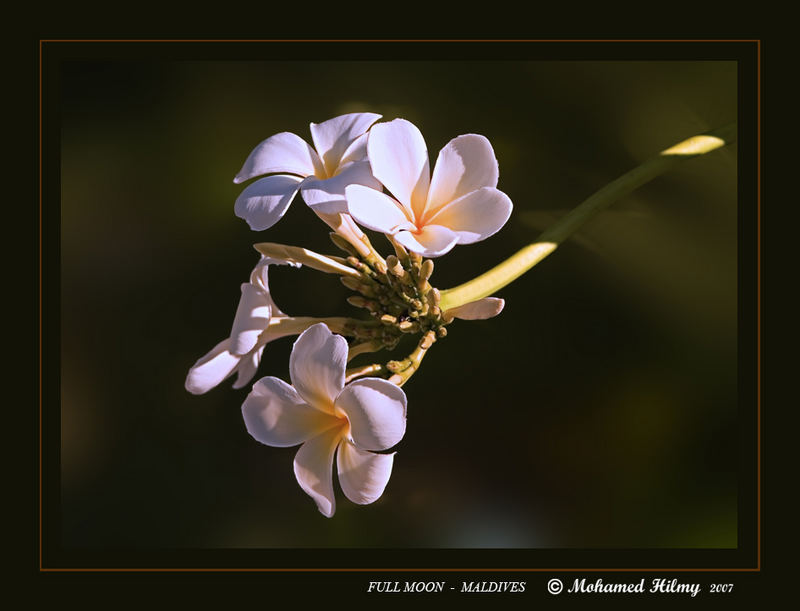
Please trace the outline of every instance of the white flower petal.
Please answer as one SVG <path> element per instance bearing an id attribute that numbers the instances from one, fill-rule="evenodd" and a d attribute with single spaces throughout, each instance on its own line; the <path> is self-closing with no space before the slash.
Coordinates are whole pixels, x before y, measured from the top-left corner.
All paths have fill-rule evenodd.
<path id="1" fill-rule="evenodd" d="M 377 454 L 367 451 L 361 451 L 348 441 L 344 441 L 340 444 L 337 456 L 337 464 L 340 484 L 345 496 L 353 502 L 359 504 L 368 504 L 373 502 L 381 496 L 391 476 L 394 454 Z"/>
<path id="2" fill-rule="evenodd" d="M 336 407 L 345 413 L 350 423 L 350 436 L 358 448 L 366 450 L 385 450 L 397 444 L 404 435 L 406 427 L 406 397 L 402 389 L 386 380 L 375 378 L 363 378 L 354 381 L 346 386 L 336 400 Z"/>
<path id="3" fill-rule="evenodd" d="M 222 382 L 234 372 L 240 361 L 241 357 L 230 353 L 230 339 L 228 338 L 219 343 L 208 353 L 199 359 L 189 370 L 185 383 L 186 390 L 193 394 L 203 394 Z"/>
<path id="4" fill-rule="evenodd" d="M 271 314 L 271 307 L 266 295 L 260 288 L 249 283 L 243 283 L 241 287 L 241 296 L 234 319 L 231 332 L 231 344 L 230 349 L 233 354 L 244 355 L 250 352 L 256 345 L 259 336 L 268 326 Z"/>
<path id="5" fill-rule="evenodd" d="M 360 161 L 368 161 L 367 156 L 367 145 L 369 133 L 364 133 L 352 142 L 344 153 L 339 163 L 340 168 L 350 163 Z"/>
<path id="6" fill-rule="evenodd" d="M 250 278 L 250 283 L 259 288 L 265 295 L 268 303 L 271 309 L 271 318 L 282 316 L 286 316 L 275 303 L 271 296 L 268 280 L 268 269 L 270 265 L 287 265 L 293 267 L 301 267 L 301 263 L 262 255 L 260 260 L 251 273 Z"/>
<path id="7" fill-rule="evenodd" d="M 347 167 L 342 168 L 334 177 L 322 180 L 318 179 L 309 179 L 303 182 L 301 189 L 302 196 L 307 205 L 317 212 L 326 214 L 347 213 L 347 206 L 345 196 L 345 188 L 349 185 L 356 184 L 380 190 L 382 185 L 374 178 L 368 160 L 350 163 Z"/>
<path id="8" fill-rule="evenodd" d="M 499 314 L 504 308 L 504 300 L 499 298 L 487 297 L 450 309 L 445 312 L 445 317 L 450 318 L 458 318 L 464 320 L 482 320 L 491 318 Z"/>
<path id="9" fill-rule="evenodd" d="M 335 172 L 350 145 L 360 136 L 365 133 L 374 122 L 382 117 L 374 113 L 351 113 L 336 117 L 318 124 L 310 123 L 310 130 L 315 147 L 324 164 L 329 176 Z"/>
<path id="10" fill-rule="evenodd" d="M 438 257 L 450 251 L 459 240 L 459 236 L 448 228 L 440 225 L 427 225 L 419 232 L 401 231 L 394 236 L 395 240 L 409 250 L 427 257 Z"/>
<path id="11" fill-rule="evenodd" d="M 284 215 L 299 187 L 300 178 L 286 175 L 276 175 L 263 178 L 247 186 L 238 197 L 234 206 L 235 216 L 246 220 L 251 229 L 255 231 L 265 230 L 275 224 Z"/>
<path id="12" fill-rule="evenodd" d="M 332 333 L 324 323 L 317 323 L 305 330 L 295 342 L 290 357 L 290 375 L 292 383 L 302 398 L 310 405 L 324 412 L 333 413 L 333 405 L 336 398 L 343 389 L 348 347 L 345 338 Z"/>
<path id="13" fill-rule="evenodd" d="M 374 176 L 409 210 L 414 210 L 417 215 L 421 214 L 427 197 L 430 175 L 428 153 L 424 139 L 418 128 L 408 121 L 401 119 L 396 119 L 389 122 L 376 125 L 371 129 L 367 145 L 368 155 Z"/>
<path id="14" fill-rule="evenodd" d="M 294 133 L 283 132 L 268 138 L 257 145 L 247 158 L 242 168 L 234 179 L 234 183 L 238 184 L 256 176 L 267 174 L 282 173 L 296 174 L 303 177 L 319 173 L 323 175 L 322 163 L 318 155 L 308 143 Z"/>
<path id="15" fill-rule="evenodd" d="M 494 188 L 485 187 L 467 194 L 444 206 L 426 222 L 447 227 L 458 235 L 458 244 L 470 244 L 484 239 L 494 234 L 507 222 L 513 208 L 512 202 L 505 193 Z"/>
<path id="16" fill-rule="evenodd" d="M 259 261 L 251 272 L 249 281 L 253 285 L 257 287 L 265 293 L 269 293 L 268 269 L 268 265 L 286 263 L 280 260 L 262 255 Z"/>
<path id="17" fill-rule="evenodd" d="M 307 405 L 292 386 L 275 377 L 264 377 L 255 384 L 242 405 L 242 413 L 248 433 L 258 441 L 266 445 L 277 447 L 290 447 L 304 442 L 336 426 L 341 426 L 341 420 L 312 408 Z"/>
<path id="18" fill-rule="evenodd" d="M 239 389 L 245 386 L 254 376 L 258 368 L 265 345 L 260 346 L 241 358 L 237 371 L 237 378 L 235 382 L 232 386 L 235 389 Z"/>
<path id="19" fill-rule="evenodd" d="M 380 191 L 359 185 L 351 185 L 346 188 L 347 206 L 348 212 L 356 222 L 367 228 L 387 234 L 392 234 L 401 229 L 410 229 L 415 227 L 410 221 L 410 211 L 404 209 L 400 203 Z"/>
<path id="20" fill-rule="evenodd" d="M 335 511 L 335 501 L 333 489 L 333 456 L 341 437 L 341 428 L 335 427 L 305 442 L 298 451 L 294 460 L 294 473 L 301 488 L 315 501 L 320 512 L 327 517 L 331 517 Z"/>
<path id="21" fill-rule="evenodd" d="M 496 187 L 499 175 L 498 163 L 489 140 L 483 136 L 474 134 L 466 134 L 453 139 L 440 151 L 434 168 L 427 200 L 426 213 L 430 214 L 443 205 L 482 187 Z"/>

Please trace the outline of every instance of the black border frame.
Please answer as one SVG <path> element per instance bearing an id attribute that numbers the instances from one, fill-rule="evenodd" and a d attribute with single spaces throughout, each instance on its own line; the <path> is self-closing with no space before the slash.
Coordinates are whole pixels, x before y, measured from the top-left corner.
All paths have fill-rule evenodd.
<path id="1" fill-rule="evenodd" d="M 761 571 L 762 526 L 761 314 L 761 42 L 757 40 L 561 40 L 396 40 L 392 41 L 344 40 L 40 40 L 40 149 L 39 270 L 40 274 L 39 539 L 39 571 L 163 571 L 182 570 L 299 572 L 382 571 L 437 572 L 600 571 Z M 721 60 L 739 62 L 739 369 L 740 475 L 738 548 L 734 550 L 656 549 L 413 550 L 309 549 L 234 550 L 64 550 L 60 545 L 60 353 L 59 320 L 60 202 L 59 67 L 63 61 L 99 58 L 118 61 L 149 59 L 192 60 L 318 60 L 390 60 L 394 59 L 443 60 Z"/>

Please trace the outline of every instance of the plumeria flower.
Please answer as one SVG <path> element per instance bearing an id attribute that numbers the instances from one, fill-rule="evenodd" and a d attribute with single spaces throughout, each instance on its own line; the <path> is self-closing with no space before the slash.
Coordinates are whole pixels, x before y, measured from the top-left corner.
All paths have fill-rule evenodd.
<path id="1" fill-rule="evenodd" d="M 357 504 L 369 504 L 379 498 L 387 485 L 393 465 L 394 454 L 380 454 L 374 452 L 389 449 L 402 439 L 406 426 L 406 396 L 398 386 L 380 378 L 360 378 L 345 385 L 345 372 L 348 350 L 347 341 L 341 336 L 335 335 L 321 322 L 303 332 L 293 346 L 289 363 L 292 386 L 275 377 L 264 377 L 257 382 L 243 404 L 242 411 L 247 430 L 258 442 L 275 447 L 288 447 L 302 444 L 294 459 L 294 472 L 300 486 L 315 502 L 323 515 L 330 518 L 335 512 L 332 469 L 335 454 L 340 485 L 346 497 Z"/>
<path id="2" fill-rule="evenodd" d="M 252 230 L 259 231 L 269 228 L 282 218 L 298 190 L 307 204 L 320 215 L 329 215 L 346 212 L 345 187 L 350 184 L 358 184 L 374 188 L 380 188 L 371 171 L 366 156 L 367 130 L 382 116 L 374 113 L 352 113 L 339 116 L 319 124 L 311 123 L 310 128 L 314 148 L 294 133 L 282 132 L 268 138 L 255 147 L 234 179 L 237 184 L 258 176 L 269 175 L 248 185 L 238 197 L 234 207 L 236 216 L 246 220 Z"/>
<path id="3" fill-rule="evenodd" d="M 278 308 L 271 296 L 268 284 L 268 267 L 272 264 L 288 264 L 299 268 L 300 264 L 263 256 L 250 275 L 250 281 L 241 285 L 241 296 L 236 312 L 230 336 L 218 344 L 207 354 L 201 358 L 191 367 L 185 382 L 185 389 L 194 394 L 203 394 L 235 373 L 238 377 L 232 387 L 241 388 L 251 380 L 257 370 L 265 345 L 271 341 L 298 332 L 279 323 L 289 317 Z"/>
<path id="4" fill-rule="evenodd" d="M 370 131 L 367 147 L 368 157 L 374 176 L 388 189 L 392 197 L 367 186 L 351 185 L 345 188 L 349 214 L 362 226 L 390 235 L 407 249 L 427 257 L 435 257 L 445 254 L 457 244 L 468 244 L 482 240 L 494 234 L 507 222 L 513 206 L 507 195 L 496 189 L 499 173 L 498 164 L 490 143 L 485 137 L 473 134 L 459 136 L 450 141 L 440 152 L 431 177 L 426 142 L 417 127 L 402 118 L 374 126 Z"/>

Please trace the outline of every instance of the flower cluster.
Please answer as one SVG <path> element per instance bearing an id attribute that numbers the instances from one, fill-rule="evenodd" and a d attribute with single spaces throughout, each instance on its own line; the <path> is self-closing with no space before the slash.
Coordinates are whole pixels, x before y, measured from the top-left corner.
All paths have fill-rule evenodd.
<path id="1" fill-rule="evenodd" d="M 298 335 L 289 360 L 291 384 L 269 375 L 256 381 L 241 407 L 247 431 L 257 442 L 276 447 L 300 446 L 293 464 L 298 485 L 314 500 L 323 516 L 334 515 L 333 466 L 335 457 L 340 487 L 347 498 L 358 504 L 370 504 L 382 495 L 391 474 L 395 453 L 388 453 L 405 434 L 407 399 L 402 387 L 415 372 L 433 343 L 447 335 L 447 326 L 456 318 L 467 320 L 491 318 L 502 311 L 504 300 L 490 297 L 443 309 L 442 293 L 430 284 L 434 258 L 445 254 L 458 244 L 471 244 L 493 235 L 506 223 L 513 208 L 509 197 L 497 189 L 498 164 L 488 139 L 472 133 L 454 138 L 440 151 L 432 173 L 425 141 L 417 127 L 402 118 L 377 124 L 381 116 L 373 113 L 351 113 L 310 126 L 313 147 L 294 133 L 282 132 L 264 140 L 251 152 L 233 182 L 241 183 L 257 177 L 237 197 L 233 211 L 255 231 L 265 230 L 280 220 L 299 191 L 304 202 L 332 229 L 331 240 L 346 256 L 323 255 L 298 247 L 265 242 L 254 245 L 262 257 L 242 287 L 230 334 L 191 367 L 184 386 L 189 392 L 202 395 L 236 373 L 235 389 L 253 380 L 266 344 L 280 337 Z M 369 317 L 293 317 L 282 312 L 272 299 L 268 283 L 269 265 L 302 266 L 339 275 L 343 284 L 355 293 L 347 302 L 369 312 Z M 348 368 L 348 363 L 359 355 L 393 349 L 407 333 L 419 336 L 416 348 L 404 358 Z M 359 226 L 385 234 L 394 252 L 384 259 Z"/>

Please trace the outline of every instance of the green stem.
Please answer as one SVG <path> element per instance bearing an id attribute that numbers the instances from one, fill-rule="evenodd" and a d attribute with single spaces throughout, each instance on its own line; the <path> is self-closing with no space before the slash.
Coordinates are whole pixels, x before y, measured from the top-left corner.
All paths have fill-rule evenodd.
<path id="1" fill-rule="evenodd" d="M 298 335 L 314 324 L 320 323 L 325 323 L 333 333 L 352 336 L 354 334 L 352 330 L 356 327 L 364 325 L 364 321 L 352 318 L 340 317 L 292 317 L 280 316 L 271 319 L 267 328 L 264 332 L 271 341 L 278 338 L 293 335 Z"/>
<path id="2" fill-rule="evenodd" d="M 649 181 L 670 169 L 683 160 L 702 155 L 734 142 L 736 137 L 736 125 L 732 124 L 687 139 L 667 149 L 600 189 L 541 234 L 537 241 L 525 247 L 489 271 L 461 285 L 441 292 L 441 309 L 446 310 L 489 296 L 510 283 L 533 267 L 552 252 L 586 222 L 613 203 Z"/>

